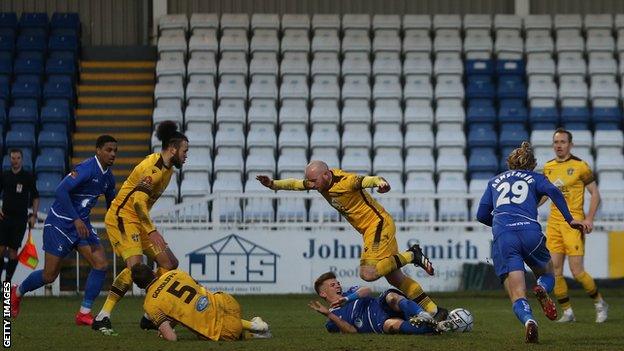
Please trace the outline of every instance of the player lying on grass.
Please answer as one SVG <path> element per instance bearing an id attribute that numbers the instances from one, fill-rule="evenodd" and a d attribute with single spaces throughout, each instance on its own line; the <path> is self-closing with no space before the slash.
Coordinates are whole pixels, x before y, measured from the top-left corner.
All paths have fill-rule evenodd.
<path id="1" fill-rule="evenodd" d="M 354 333 L 417 334 L 430 334 L 444 330 L 448 330 L 448 324 L 444 321 L 438 323 L 415 302 L 405 297 L 403 293 L 395 289 L 387 290 L 378 297 L 371 297 L 372 291 L 367 287 L 352 287 L 344 293 L 340 283 L 333 272 L 328 272 L 321 275 L 315 282 L 314 286 L 317 294 L 329 304 L 330 308 L 318 301 L 310 301 L 309 307 L 327 317 L 326 328 L 329 332 Z"/>
<path id="2" fill-rule="evenodd" d="M 74 321 L 79 325 L 91 325 L 93 318 L 90 312 L 93 302 L 99 294 L 105 279 L 108 265 L 105 252 L 98 236 L 89 219 L 91 209 L 95 206 L 100 195 L 104 194 L 108 208 L 115 197 L 115 183 L 111 168 L 115 160 L 117 149 L 117 141 L 112 136 L 102 135 L 96 139 L 96 155 L 85 160 L 76 166 L 57 186 L 55 200 L 50 207 L 43 229 L 43 249 L 45 253 L 44 269 L 32 272 L 19 286 L 13 286 L 11 290 L 11 314 L 14 318 L 19 314 L 21 298 L 27 293 L 55 281 L 59 274 L 63 259 L 75 249 L 89 262 L 91 269 L 86 281 L 84 299 Z"/>
<path id="3" fill-rule="evenodd" d="M 503 282 L 513 305 L 513 311 L 525 327 L 525 340 L 529 343 L 538 343 L 538 328 L 526 296 L 526 291 L 524 265 L 527 264 L 538 278 L 537 283 L 533 290 L 546 316 L 553 321 L 557 318 L 556 307 L 548 294 L 553 290 L 555 282 L 553 266 L 550 254 L 546 246 L 546 239 L 537 220 L 537 207 L 542 196 L 548 196 L 562 213 L 567 223 L 573 228 L 585 232 L 589 229 L 583 222 L 575 220 L 570 213 L 561 191 L 556 187 L 543 175 L 533 171 L 536 166 L 536 160 L 529 142 L 523 142 L 520 148 L 513 150 L 507 158 L 509 170 L 490 179 L 480 202 L 477 214 L 479 222 L 492 227 L 493 237 L 492 251 L 495 271 Z"/>
<path id="4" fill-rule="evenodd" d="M 177 337 L 173 328 L 176 323 L 180 323 L 196 334 L 199 338 L 215 341 L 227 341 L 254 338 L 271 338 L 269 325 L 259 317 L 255 317 L 250 321 L 241 319 L 241 307 L 234 297 L 224 292 L 211 292 L 198 283 L 187 273 L 178 269 L 169 271 L 158 277 L 149 266 L 140 263 L 133 266 L 131 270 L 131 278 L 138 287 L 146 290 L 146 294 L 143 307 L 150 320 L 157 326 L 160 336 L 169 341 L 176 341 Z"/>
<path id="5" fill-rule="evenodd" d="M 438 306 L 423 290 L 420 284 L 402 272 L 400 268 L 410 263 L 422 268 L 431 276 L 435 272 L 431 262 L 423 253 L 419 245 L 415 245 L 400 253 L 395 235 L 396 229 L 392 216 L 364 189 L 377 187 L 377 192 L 384 193 L 390 191 L 391 186 L 384 178 L 377 176 L 361 176 L 338 169 L 329 169 L 325 162 L 314 160 L 305 167 L 305 179 L 290 179 L 274 180 L 264 175 L 257 176 L 257 180 L 266 187 L 273 190 L 317 190 L 363 237 L 363 248 L 360 260 L 360 277 L 366 281 L 375 281 L 383 276 L 392 285 L 400 290 L 410 299 L 414 300 L 439 321 L 447 318 L 448 311 Z"/>

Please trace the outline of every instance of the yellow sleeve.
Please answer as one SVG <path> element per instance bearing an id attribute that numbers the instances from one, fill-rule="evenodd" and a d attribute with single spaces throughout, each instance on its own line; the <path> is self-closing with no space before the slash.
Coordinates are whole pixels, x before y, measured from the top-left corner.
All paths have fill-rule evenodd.
<path id="1" fill-rule="evenodd" d="M 275 190 L 307 190 L 307 188 L 305 184 L 305 180 L 301 179 L 287 178 L 289 179 L 278 180 L 274 180 L 272 185 L 272 189 Z"/>
<path id="2" fill-rule="evenodd" d="M 362 179 L 360 181 L 359 179 L 360 187 L 361 188 L 371 188 L 379 186 L 382 183 L 387 182 L 383 177 L 377 176 L 364 176 L 362 177 L 357 177 Z"/>
<path id="3" fill-rule="evenodd" d="M 595 181 L 595 178 L 591 169 L 587 163 L 582 161 L 582 165 L 580 178 L 583 182 L 584 185 L 587 185 Z"/>
<path id="4" fill-rule="evenodd" d="M 167 316 L 158 308 L 152 303 L 146 301 L 144 305 L 144 309 L 150 320 L 157 326 L 158 326 L 167 320 L 168 320 Z"/>
<path id="5" fill-rule="evenodd" d="M 150 233 L 156 230 L 156 228 L 149 215 L 148 201 L 153 191 L 153 185 L 159 182 L 162 174 L 163 173 L 157 172 L 151 175 L 144 176 L 135 189 L 136 189 L 134 196 L 134 209 L 137 216 L 146 233 Z"/>

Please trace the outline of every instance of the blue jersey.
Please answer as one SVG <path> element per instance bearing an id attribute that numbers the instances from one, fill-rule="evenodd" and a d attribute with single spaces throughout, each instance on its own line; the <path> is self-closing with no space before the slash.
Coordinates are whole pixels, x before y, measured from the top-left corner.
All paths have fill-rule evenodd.
<path id="1" fill-rule="evenodd" d="M 477 219 L 481 222 L 492 227 L 494 236 L 502 232 L 513 230 L 534 230 L 541 231 L 541 227 L 537 219 L 539 201 L 544 196 L 550 197 L 563 214 L 568 223 L 573 219 L 561 191 L 556 187 L 543 175 L 535 172 L 522 170 L 509 170 L 498 175 L 489 180 L 488 185 L 481 199 L 477 215 Z"/>
<path id="2" fill-rule="evenodd" d="M 358 333 L 383 333 L 383 326 L 385 321 L 391 317 L 388 313 L 389 311 L 384 307 L 383 298 L 363 297 L 349 302 L 342 306 L 331 310 L 330 311 L 341 319 L 356 327 Z M 330 320 L 326 321 L 326 327 L 329 332 L 339 332 L 339 329 L 335 323 Z M 356 291 L 358 287 L 352 287 L 342 295 L 345 296 Z"/>
<path id="3" fill-rule="evenodd" d="M 103 170 L 99 162 L 96 157 L 90 157 L 79 164 L 58 185 L 56 191 L 56 198 L 49 211 L 48 218 L 53 217 L 56 223 L 62 223 L 73 226 L 73 221 L 79 218 L 88 224 L 91 209 L 95 206 L 100 195 L 105 195 L 108 207 L 115 196 L 115 181 L 111 169 Z"/>

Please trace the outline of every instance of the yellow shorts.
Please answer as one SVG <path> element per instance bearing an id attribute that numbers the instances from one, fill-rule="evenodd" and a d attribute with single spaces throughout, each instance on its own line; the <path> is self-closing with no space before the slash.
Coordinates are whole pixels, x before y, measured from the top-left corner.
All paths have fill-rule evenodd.
<path id="1" fill-rule="evenodd" d="M 360 262 L 361 265 L 374 265 L 381 260 L 398 253 L 398 245 L 396 239 L 396 228 L 392 218 L 384 217 L 384 222 L 377 226 L 370 227 L 363 236 L 364 242 L 364 247 L 361 255 Z"/>
<path id="2" fill-rule="evenodd" d="M 106 215 L 105 220 L 105 225 L 108 237 L 112 247 L 117 256 L 121 256 L 125 262 L 130 257 L 144 254 L 152 259 L 162 252 L 159 248 L 155 247 L 149 239 L 148 234 L 143 229 L 140 223 L 128 220 L 118 216 L 109 211 Z"/>
<path id="3" fill-rule="evenodd" d="M 549 221 L 546 228 L 547 243 L 547 247 L 550 252 L 555 253 L 564 254 L 570 256 L 584 256 L 584 247 L 585 235 L 578 230 L 572 228 L 565 222 L 555 221 Z"/>
<path id="4" fill-rule="evenodd" d="M 219 338 L 220 341 L 232 341 L 241 339 L 243 328 L 241 318 L 242 314 L 240 305 L 233 296 L 223 292 L 218 292 L 214 294 L 218 306 L 220 310 L 218 313 L 222 319 L 222 327 Z"/>

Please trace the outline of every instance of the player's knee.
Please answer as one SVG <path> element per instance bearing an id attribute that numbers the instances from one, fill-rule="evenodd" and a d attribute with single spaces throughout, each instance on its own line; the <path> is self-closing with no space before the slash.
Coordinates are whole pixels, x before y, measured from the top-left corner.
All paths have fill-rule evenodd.
<path id="1" fill-rule="evenodd" d="M 397 293 L 391 292 L 386 295 L 386 302 L 389 304 L 397 304 L 399 301 L 401 297 Z"/>
<path id="2" fill-rule="evenodd" d="M 44 283 L 45 284 L 49 284 L 54 282 L 58 276 L 59 273 L 57 272 L 46 272 L 45 269 L 42 275 L 42 279 Z"/>
<path id="3" fill-rule="evenodd" d="M 584 273 L 584 271 L 583 267 L 570 267 L 571 272 L 575 279 L 578 279 L 576 278 Z"/>
<path id="4" fill-rule="evenodd" d="M 105 260 L 103 261 L 98 261 L 94 262 L 94 264 L 92 268 L 99 270 L 104 271 L 108 270 L 108 264 Z"/>
<path id="5" fill-rule="evenodd" d="M 372 282 L 378 279 L 378 277 L 376 273 L 367 272 L 361 271 L 360 274 L 361 279 L 368 282 Z"/>

